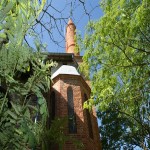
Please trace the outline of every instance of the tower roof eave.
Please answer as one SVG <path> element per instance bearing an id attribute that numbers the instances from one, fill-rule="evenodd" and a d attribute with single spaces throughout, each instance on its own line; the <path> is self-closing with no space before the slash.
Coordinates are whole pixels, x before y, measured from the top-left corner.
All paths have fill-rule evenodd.
<path id="1" fill-rule="evenodd" d="M 74 66 L 64 65 L 62 65 L 56 72 L 55 71 L 51 77 L 51 79 L 52 79 L 59 75 L 60 74 L 71 75 L 75 75 L 80 76 L 79 72 L 77 70 Z"/>

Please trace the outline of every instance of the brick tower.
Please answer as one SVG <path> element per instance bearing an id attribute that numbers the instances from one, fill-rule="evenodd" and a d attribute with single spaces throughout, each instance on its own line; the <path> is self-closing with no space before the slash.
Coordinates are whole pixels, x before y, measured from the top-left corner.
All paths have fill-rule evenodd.
<path id="1" fill-rule="evenodd" d="M 84 110 L 83 108 L 83 104 L 90 96 L 90 94 L 91 90 L 89 85 L 84 78 L 78 71 L 77 69 L 79 64 L 82 63 L 82 56 L 79 55 L 79 53 L 75 53 L 75 39 L 74 41 L 75 31 L 76 27 L 75 26 L 71 19 L 70 19 L 67 25 L 66 30 L 66 53 L 50 53 L 49 55 L 49 59 L 51 59 L 57 62 L 58 66 L 56 68 L 52 68 L 51 70 L 52 74 L 52 86 L 50 96 L 50 101 L 49 101 L 51 108 L 50 114 L 52 120 L 56 117 L 66 117 L 68 118 L 68 122 L 65 133 L 67 135 L 69 135 L 81 142 L 83 143 L 84 147 L 85 150 L 101 150 L 100 143 L 100 137 L 99 137 L 97 121 L 95 109 L 93 109 L 90 113 L 88 110 Z M 73 142 L 69 141 L 67 142 L 66 142 L 63 149 L 66 150 L 77 150 L 74 145 Z"/>

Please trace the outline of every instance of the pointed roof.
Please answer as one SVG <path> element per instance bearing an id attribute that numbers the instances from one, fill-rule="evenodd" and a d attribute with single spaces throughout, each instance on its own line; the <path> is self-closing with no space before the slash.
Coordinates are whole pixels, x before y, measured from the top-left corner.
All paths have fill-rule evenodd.
<path id="1" fill-rule="evenodd" d="M 74 25 L 75 27 L 75 25 L 70 17 L 69 20 L 67 24 L 67 26 L 72 25 Z"/>
<path id="2" fill-rule="evenodd" d="M 71 18 L 70 19 L 69 17 L 68 24 L 74 23 L 73 22 Z"/>

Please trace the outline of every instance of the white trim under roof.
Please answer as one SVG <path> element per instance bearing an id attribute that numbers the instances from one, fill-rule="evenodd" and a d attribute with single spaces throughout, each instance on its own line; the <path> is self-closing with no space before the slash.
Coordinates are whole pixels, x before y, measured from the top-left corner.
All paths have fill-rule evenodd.
<path id="1" fill-rule="evenodd" d="M 79 72 L 77 70 L 74 66 L 64 65 L 62 65 L 59 69 L 52 74 L 51 79 L 53 79 L 60 74 L 62 74 L 75 75 L 80 76 Z"/>

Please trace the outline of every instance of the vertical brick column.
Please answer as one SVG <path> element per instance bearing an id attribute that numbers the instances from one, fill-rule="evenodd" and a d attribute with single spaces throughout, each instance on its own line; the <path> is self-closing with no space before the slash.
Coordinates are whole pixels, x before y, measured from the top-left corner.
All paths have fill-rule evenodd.
<path id="1" fill-rule="evenodd" d="M 85 113 L 83 109 L 83 100 L 84 102 L 83 96 L 85 92 L 89 97 L 90 95 L 90 89 L 88 85 L 81 76 L 69 75 L 59 75 L 54 79 L 54 83 L 53 86 L 52 86 L 56 93 L 56 113 L 57 117 L 67 117 L 68 115 L 68 107 L 67 92 L 67 88 L 70 87 L 71 87 L 73 91 L 73 95 L 74 109 L 76 115 L 77 133 L 71 134 L 69 134 L 68 125 L 67 126 L 65 132 L 65 134 L 70 136 L 74 139 L 83 143 L 84 147 L 85 150 L 101 150 L 100 145 L 100 140 L 98 130 L 96 114 L 94 108 L 92 114 L 91 112 L 92 128 L 94 136 L 93 140 L 89 137 L 89 133 L 88 129 L 87 120 Z M 66 142 L 64 146 L 64 150 L 77 150 L 77 149 L 73 143 L 74 142 L 69 141 L 67 142 Z"/>

